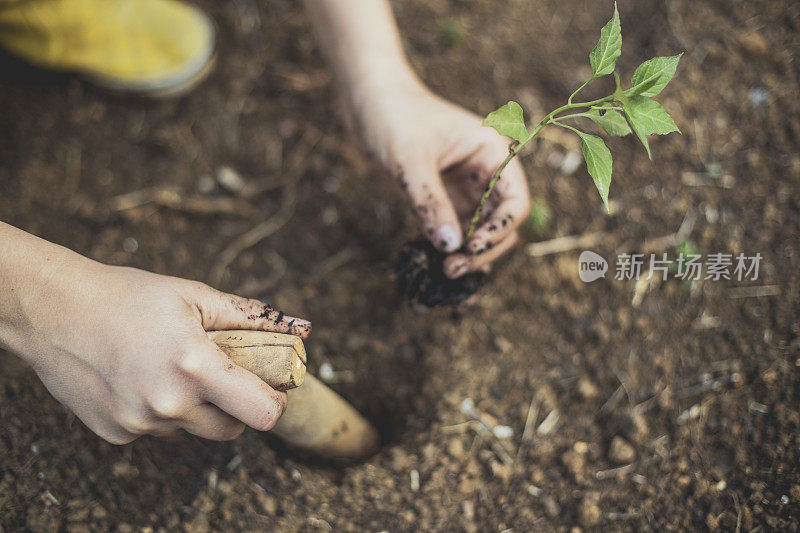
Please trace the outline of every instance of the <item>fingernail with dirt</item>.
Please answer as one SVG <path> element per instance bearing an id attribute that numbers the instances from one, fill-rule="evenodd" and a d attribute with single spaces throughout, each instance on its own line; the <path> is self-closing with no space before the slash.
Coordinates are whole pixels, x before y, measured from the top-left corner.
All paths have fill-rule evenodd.
<path id="1" fill-rule="evenodd" d="M 284 316 L 283 320 L 288 324 L 289 333 L 305 338 L 309 335 L 312 329 L 312 325 L 309 321 L 302 319 L 288 316 Z"/>
<path id="2" fill-rule="evenodd" d="M 434 238 L 434 243 L 437 248 L 444 252 L 449 253 L 456 251 L 461 246 L 461 240 L 459 234 L 456 229 L 449 225 L 445 225 L 438 230 Z"/>
<path id="3" fill-rule="evenodd" d="M 262 318 L 276 327 L 282 332 L 285 332 L 305 338 L 311 333 L 312 326 L 309 321 L 299 318 L 288 316 L 268 304 L 264 304 L 263 309 L 260 315 L 251 317 L 252 318 Z"/>
<path id="4" fill-rule="evenodd" d="M 447 266 L 445 273 L 448 278 L 454 279 L 459 277 L 463 275 L 467 272 L 468 266 L 466 259 L 462 258 L 453 262 Z"/>
<path id="5" fill-rule="evenodd" d="M 470 240 L 467 245 L 467 248 L 470 253 L 478 255 L 486 251 L 486 244 L 482 240 L 476 239 Z"/>

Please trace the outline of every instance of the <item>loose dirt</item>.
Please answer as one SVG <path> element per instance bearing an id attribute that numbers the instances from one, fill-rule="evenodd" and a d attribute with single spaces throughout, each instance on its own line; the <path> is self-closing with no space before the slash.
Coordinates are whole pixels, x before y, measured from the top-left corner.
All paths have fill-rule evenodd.
<path id="1" fill-rule="evenodd" d="M 313 373 L 325 363 L 334 387 L 381 427 L 385 445 L 368 463 L 341 469 L 301 461 L 272 437 L 249 431 L 232 443 L 144 438 L 122 448 L 103 443 L 52 398 L 31 372 L 10 356 L 0 357 L 0 526 L 4 530 L 128 531 L 293 530 L 379 531 L 690 530 L 798 530 L 800 522 L 800 241 L 800 100 L 800 4 L 789 0 L 620 2 L 624 38 L 621 70 L 627 78 L 644 59 L 686 50 L 677 77 L 660 98 L 684 133 L 653 140 L 653 163 L 631 137 L 609 141 L 615 157 L 612 214 L 607 216 L 584 168 L 570 164 L 575 141 L 550 133 L 523 158 L 534 195 L 551 209 L 551 223 L 528 241 L 600 232 L 594 251 L 613 262 L 606 278 L 584 285 L 577 276 L 577 251 L 534 258 L 518 248 L 480 293 L 476 310 L 456 320 L 444 309 L 411 310 L 394 290 L 393 265 L 402 244 L 419 233 L 400 189 L 364 158 L 344 128 L 331 79 L 296 2 L 202 2 L 220 26 L 220 67 L 201 88 L 183 100 L 148 103 L 104 95 L 67 76 L 41 75 L 4 57 L 0 85 L 0 219 L 106 262 L 212 282 L 220 289 L 256 297 L 315 324 L 307 344 Z M 537 116 L 558 106 L 589 73 L 587 56 L 610 12 L 610 3 L 585 0 L 401 0 L 394 4 L 412 62 L 434 91 L 482 114 L 513 98 Z M 689 286 L 672 280 L 647 286 L 614 279 L 614 260 L 620 253 L 674 252 L 668 238 L 690 217 L 688 238 L 703 254 L 745 252 L 764 256 L 758 282 L 704 281 Z M 218 280 L 215 276 L 221 253 L 242 233 L 267 220 L 286 223 L 257 245 L 238 254 Z M 222 188 L 214 177 L 224 165 L 239 174 L 248 186 Z M 488 434 L 475 415 L 504 427 Z"/>

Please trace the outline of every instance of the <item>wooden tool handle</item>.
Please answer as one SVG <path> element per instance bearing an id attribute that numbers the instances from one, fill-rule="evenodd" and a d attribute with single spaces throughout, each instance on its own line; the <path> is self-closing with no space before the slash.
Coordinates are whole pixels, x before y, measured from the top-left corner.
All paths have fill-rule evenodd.
<path id="1" fill-rule="evenodd" d="M 209 337 L 238 365 L 257 375 L 274 389 L 284 391 L 298 387 L 303 383 L 306 373 L 306 353 L 302 340 L 298 337 L 284 334 L 260 331 L 240 330 L 214 331 L 208 332 Z"/>
<path id="2" fill-rule="evenodd" d="M 287 391 L 288 399 L 286 410 L 272 431 L 290 444 L 319 456 L 338 461 L 357 461 L 365 459 L 377 451 L 379 444 L 379 434 L 369 421 L 339 395 L 309 373 L 301 387 Z"/>
<path id="3" fill-rule="evenodd" d="M 302 341 L 299 337 L 283 334 L 258 331 L 232 330 L 208 332 L 209 337 L 238 365 L 254 373 L 275 389 L 287 392 L 288 400 L 286 410 L 272 431 L 292 446 L 325 458 L 341 461 L 357 461 L 365 458 L 378 450 L 379 436 L 375 428 L 345 400 L 311 375 L 306 375 L 306 352 Z"/>

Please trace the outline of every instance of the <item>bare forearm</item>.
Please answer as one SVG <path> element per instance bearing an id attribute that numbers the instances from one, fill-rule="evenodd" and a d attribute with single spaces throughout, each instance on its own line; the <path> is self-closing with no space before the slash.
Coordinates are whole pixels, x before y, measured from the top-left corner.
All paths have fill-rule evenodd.
<path id="1" fill-rule="evenodd" d="M 249 371 L 231 364 L 229 358 L 206 336 L 205 329 L 259 329 L 304 336 L 310 331 L 310 324 L 258 302 L 217 291 L 201 283 L 158 275 L 136 269 L 104 265 L 0 222 L 0 346 L 18 354 L 32 366 L 50 392 L 100 436 L 114 443 L 127 443 L 142 434 L 167 435 L 182 428 L 201 437 L 220 440 L 235 438 L 247 424 L 262 431 L 271 428 L 285 407 L 285 395 L 275 391 Z"/>
<path id="2" fill-rule="evenodd" d="M 406 192 L 414 210 L 418 215 L 422 232 L 439 250 L 448 254 L 444 270 L 448 277 L 455 278 L 484 269 L 497 257 L 512 247 L 516 239 L 516 229 L 527 216 L 530 202 L 525 174 L 516 160 L 504 172 L 503 191 L 497 194 L 498 204 L 493 217 L 485 220 L 466 245 L 463 241 L 462 220 L 469 219 L 496 169 L 507 157 L 507 142 L 483 127 L 479 117 L 445 100 L 428 90 L 414 73 L 404 54 L 388 0 L 304 0 L 318 40 L 334 71 L 346 104 L 347 122 L 358 130 L 370 154 Z M 444 170 L 449 174 L 446 187 L 441 174 Z M 458 252 L 462 245 L 466 246 L 467 253 Z"/>
<path id="3" fill-rule="evenodd" d="M 36 314 L 41 296 L 49 291 L 54 281 L 54 277 L 68 268 L 79 263 L 94 264 L 93 262 L 67 249 L 44 240 L 4 223 L 0 222 L 0 346 L 25 357 L 25 336 L 30 332 L 36 330 Z M 52 312 L 59 312 L 56 308 Z"/>
<path id="4" fill-rule="evenodd" d="M 303 0 L 320 45 L 335 73 L 345 98 L 357 108 L 364 98 L 371 98 L 384 88 L 403 84 L 412 85 L 420 83 L 409 65 L 402 48 L 398 31 L 388 1 L 384 0 Z"/>

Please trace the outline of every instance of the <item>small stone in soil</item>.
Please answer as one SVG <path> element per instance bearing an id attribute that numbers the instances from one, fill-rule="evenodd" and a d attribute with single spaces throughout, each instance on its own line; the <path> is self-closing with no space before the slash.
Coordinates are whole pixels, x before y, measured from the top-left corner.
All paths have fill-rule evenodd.
<path id="1" fill-rule="evenodd" d="M 404 245 L 400 252 L 396 267 L 397 280 L 400 293 L 408 300 L 429 307 L 444 306 L 456 306 L 465 301 L 479 290 L 486 280 L 487 276 L 482 273 L 470 273 L 456 279 L 447 278 L 443 271 L 443 264 L 447 254 L 439 251 L 426 239 L 420 237 Z"/>

